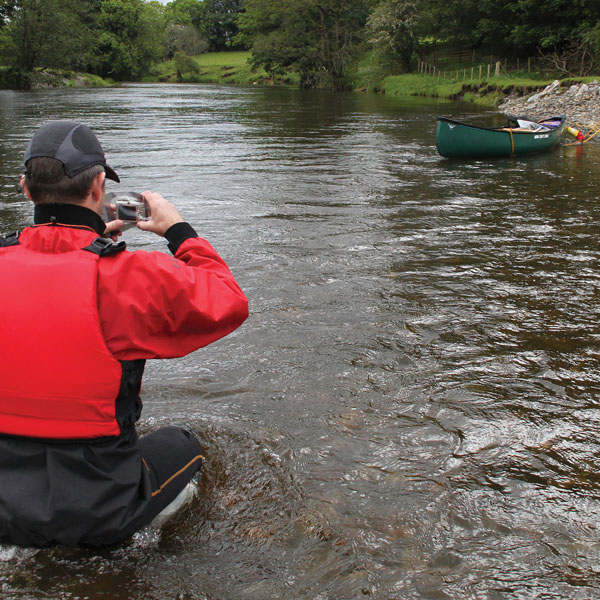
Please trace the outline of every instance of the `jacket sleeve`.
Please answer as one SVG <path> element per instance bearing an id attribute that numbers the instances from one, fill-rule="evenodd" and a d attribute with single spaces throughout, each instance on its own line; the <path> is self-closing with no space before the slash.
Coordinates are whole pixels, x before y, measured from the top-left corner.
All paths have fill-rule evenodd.
<path id="1" fill-rule="evenodd" d="M 146 358 L 170 358 L 183 356 L 228 334 L 241 325 L 248 315 L 248 301 L 224 261 L 206 240 L 198 237 L 189 237 L 169 246 L 176 253 L 173 257 L 165 253 L 140 251 L 124 252 L 113 257 L 102 258 L 99 262 L 98 289 L 98 306 L 100 322 L 108 349 L 119 360 Z"/>

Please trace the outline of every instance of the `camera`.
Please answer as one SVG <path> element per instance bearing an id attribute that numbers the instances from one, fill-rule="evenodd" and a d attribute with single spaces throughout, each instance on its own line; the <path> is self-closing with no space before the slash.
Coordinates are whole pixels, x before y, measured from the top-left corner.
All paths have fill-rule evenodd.
<path id="1" fill-rule="evenodd" d="M 102 217 L 105 222 L 111 221 L 116 219 L 123 220 L 125 224 L 123 229 L 133 227 L 137 221 L 145 221 L 150 219 L 150 210 L 140 194 L 133 192 L 111 192 L 106 194 Z"/>

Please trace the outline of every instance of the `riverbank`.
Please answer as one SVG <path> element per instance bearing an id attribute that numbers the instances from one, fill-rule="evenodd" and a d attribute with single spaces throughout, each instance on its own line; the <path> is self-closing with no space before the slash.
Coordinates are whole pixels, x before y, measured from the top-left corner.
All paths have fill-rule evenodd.
<path id="1" fill-rule="evenodd" d="M 45 70 L 36 70 L 32 72 L 27 72 L 5 67 L 0 67 L 0 89 L 12 89 L 19 90 L 74 87 L 101 87 L 105 86 L 116 85 L 113 80 L 103 78 L 93 74 L 51 69 Z"/>
<path id="2" fill-rule="evenodd" d="M 561 114 L 567 115 L 568 121 L 584 129 L 589 130 L 600 126 L 600 85 L 597 80 L 587 83 L 578 83 L 570 81 L 561 82 L 556 80 L 539 92 L 526 97 L 510 96 L 499 103 L 498 108 L 503 112 L 519 115 L 525 115 L 535 120 L 545 117 Z"/>
<path id="3" fill-rule="evenodd" d="M 207 53 L 189 58 L 196 67 L 191 71 L 178 74 L 175 59 L 160 62 L 152 66 L 149 73 L 140 80 L 145 83 L 206 83 L 248 85 L 260 84 L 269 85 L 298 85 L 298 78 L 292 73 L 276 79 L 270 78 L 263 69 L 253 69 L 249 63 L 250 51 L 226 52 Z M 96 87 L 119 84 L 114 81 L 90 74 L 56 70 L 37 70 L 33 72 L 20 71 L 6 67 L 0 67 L 0 89 L 37 89 L 67 87 Z"/>
<path id="4" fill-rule="evenodd" d="M 501 112 L 528 117 L 535 120 L 550 116 L 566 114 L 569 122 L 585 130 L 600 127 L 600 84 L 594 77 L 550 81 L 516 77 L 464 82 L 444 82 L 435 77 L 424 75 L 402 75 L 385 78 L 379 85 L 377 90 L 388 95 L 403 96 L 421 96 L 472 102 L 497 108 Z"/>

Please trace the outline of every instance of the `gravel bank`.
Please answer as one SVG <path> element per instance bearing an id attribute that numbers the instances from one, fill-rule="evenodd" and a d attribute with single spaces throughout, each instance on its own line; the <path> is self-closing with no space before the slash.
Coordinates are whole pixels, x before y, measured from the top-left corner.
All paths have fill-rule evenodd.
<path id="1" fill-rule="evenodd" d="M 566 114 L 569 124 L 577 123 L 585 129 L 590 129 L 600 127 L 600 85 L 597 80 L 587 84 L 575 84 L 563 87 L 558 80 L 550 84 L 542 91 L 526 97 L 510 97 L 499 104 L 499 110 L 512 115 L 526 116 L 535 120 L 545 117 Z"/>

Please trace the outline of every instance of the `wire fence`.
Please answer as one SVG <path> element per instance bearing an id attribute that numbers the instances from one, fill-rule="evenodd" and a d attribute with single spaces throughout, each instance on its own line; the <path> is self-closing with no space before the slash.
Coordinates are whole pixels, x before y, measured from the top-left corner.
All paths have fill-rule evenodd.
<path id="1" fill-rule="evenodd" d="M 469 51 L 462 51 L 438 59 L 418 60 L 418 73 L 423 74 L 428 74 L 440 81 L 446 81 L 450 82 L 487 79 L 503 76 L 513 72 L 528 73 L 546 71 L 546 66 L 539 57 L 532 57 L 511 59 L 494 57 L 490 55 L 488 60 L 484 61 L 477 57 Z"/>

